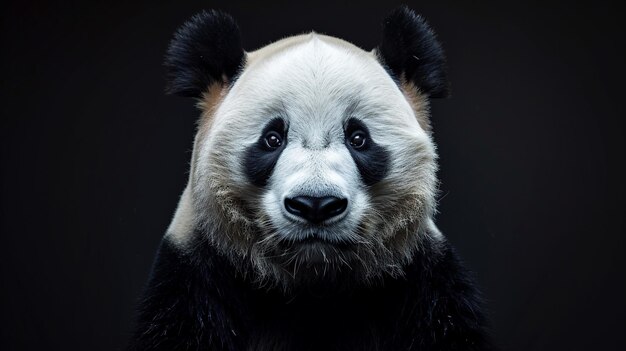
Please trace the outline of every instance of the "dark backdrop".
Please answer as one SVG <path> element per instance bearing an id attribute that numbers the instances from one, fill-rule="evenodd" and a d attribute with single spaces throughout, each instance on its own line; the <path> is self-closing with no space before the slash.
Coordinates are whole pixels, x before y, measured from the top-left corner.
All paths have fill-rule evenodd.
<path id="1" fill-rule="evenodd" d="M 0 5 L 1 70 L 0 83 L 1 139 L 0 350 L 120 350 L 128 336 L 134 307 L 147 277 L 155 251 L 185 185 L 197 112 L 191 100 L 163 95 L 162 57 L 173 31 L 191 15 L 203 8 L 220 8 L 231 12 L 239 21 L 247 51 L 285 36 L 311 30 L 338 36 L 369 50 L 379 42 L 381 18 L 396 5 L 389 2 L 351 4 L 340 0 L 331 5 L 279 2 L 248 4 L 209 1 L 163 4 L 151 2 L 86 4 L 76 0 L 62 4 L 16 1 Z M 440 154 L 442 190 L 438 223 L 476 275 L 488 302 L 496 340 L 505 350 L 623 350 L 626 339 L 624 185 L 624 14 L 619 3 L 520 4 L 422 1 L 408 4 L 432 23 L 448 54 L 453 97 L 433 102 L 433 121 Z"/>

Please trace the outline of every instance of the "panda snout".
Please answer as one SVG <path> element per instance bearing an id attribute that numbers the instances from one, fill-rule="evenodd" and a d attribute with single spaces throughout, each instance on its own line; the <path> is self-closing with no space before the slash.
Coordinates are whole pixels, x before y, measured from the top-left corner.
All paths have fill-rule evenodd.
<path id="1" fill-rule="evenodd" d="M 317 224 L 342 214 L 347 209 L 348 201 L 346 198 L 340 198 L 333 196 L 314 197 L 310 196 L 285 197 L 284 204 L 286 211 L 295 216 L 303 218 L 312 223 Z"/>

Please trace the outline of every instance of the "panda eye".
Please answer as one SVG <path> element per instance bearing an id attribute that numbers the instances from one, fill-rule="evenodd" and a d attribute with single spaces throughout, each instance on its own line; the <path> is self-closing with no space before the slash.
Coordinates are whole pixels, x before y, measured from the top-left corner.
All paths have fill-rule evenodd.
<path id="1" fill-rule="evenodd" d="M 351 146 L 355 149 L 360 149 L 364 147 L 366 143 L 366 137 L 365 133 L 359 130 L 360 131 L 355 131 L 350 137 L 349 142 Z"/>
<path id="2" fill-rule="evenodd" d="M 282 144 L 282 140 L 281 135 L 274 131 L 269 131 L 265 136 L 265 143 L 268 148 L 273 150 L 279 148 Z"/>

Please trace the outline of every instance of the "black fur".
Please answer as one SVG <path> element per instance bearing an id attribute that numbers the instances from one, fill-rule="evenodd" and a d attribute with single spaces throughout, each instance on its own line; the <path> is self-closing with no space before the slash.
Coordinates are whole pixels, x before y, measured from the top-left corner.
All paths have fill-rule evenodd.
<path id="1" fill-rule="evenodd" d="M 236 269 L 205 240 L 201 239 L 189 246 L 191 251 L 183 253 L 165 238 L 157 258 L 139 317 L 136 332 L 129 349 L 134 350 L 365 350 L 491 350 L 486 335 L 480 301 L 472 284 L 458 262 L 455 254 L 446 243 L 433 247 L 425 247 L 405 270 L 405 277 L 396 279 L 389 277 L 374 287 L 355 286 L 349 290 L 322 293 L 304 290 L 285 296 L 278 291 L 259 289 L 236 273 Z"/>
<path id="2" fill-rule="evenodd" d="M 424 93 L 434 98 L 445 97 L 449 94 L 449 86 L 447 78 L 445 58 L 443 50 L 434 33 L 425 20 L 404 5 L 395 10 L 383 21 L 383 39 L 377 51 L 380 58 L 392 76 L 397 79 L 403 77 L 408 81 L 413 82 Z"/>
<path id="3" fill-rule="evenodd" d="M 347 122 L 345 130 L 346 145 L 358 169 L 362 179 L 366 185 L 372 185 L 382 180 L 387 173 L 389 162 L 389 154 L 385 148 L 375 143 L 372 139 L 366 126 L 359 120 L 355 118 L 350 118 Z M 349 138 L 357 130 L 364 132 L 366 136 L 366 141 L 365 145 L 362 149 L 356 150 L 350 145 Z"/>
<path id="4" fill-rule="evenodd" d="M 264 128 L 257 142 L 253 144 L 247 149 L 243 162 L 243 166 L 246 175 L 251 183 L 261 187 L 265 186 L 282 152 L 287 144 L 287 128 L 282 118 L 275 118 L 268 123 Z M 265 143 L 265 135 L 271 131 L 278 132 L 282 137 L 282 145 L 277 149 L 268 149 Z"/>
<path id="5" fill-rule="evenodd" d="M 244 53 L 241 43 L 239 29 L 233 18 L 229 15 L 218 11 L 204 11 L 194 16 L 179 29 L 171 42 L 165 58 L 165 64 L 168 82 L 166 88 L 167 93 L 199 98 L 213 82 L 222 82 L 225 77 L 230 83 L 243 65 L 244 59 Z"/>

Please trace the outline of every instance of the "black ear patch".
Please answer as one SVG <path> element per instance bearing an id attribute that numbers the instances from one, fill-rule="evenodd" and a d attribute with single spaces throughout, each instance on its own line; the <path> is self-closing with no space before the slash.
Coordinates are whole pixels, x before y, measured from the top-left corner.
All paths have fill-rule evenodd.
<path id="1" fill-rule="evenodd" d="M 237 74 L 244 61 L 244 51 L 241 44 L 239 28 L 231 16 L 222 12 L 213 10 L 202 12 L 194 16 L 178 29 L 171 42 L 165 58 L 165 65 L 167 77 L 166 93 L 190 97 L 200 97 L 202 93 L 206 91 L 211 84 L 217 81 L 230 80 Z"/>
<path id="2" fill-rule="evenodd" d="M 434 98 L 446 97 L 449 92 L 444 52 L 433 31 L 424 19 L 405 6 L 402 6 L 390 13 L 383 22 L 383 39 L 377 51 L 380 58 L 393 77 L 398 78 L 403 77 L 407 80 L 412 82 L 424 93 Z"/>

